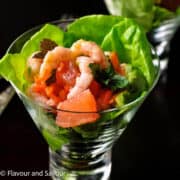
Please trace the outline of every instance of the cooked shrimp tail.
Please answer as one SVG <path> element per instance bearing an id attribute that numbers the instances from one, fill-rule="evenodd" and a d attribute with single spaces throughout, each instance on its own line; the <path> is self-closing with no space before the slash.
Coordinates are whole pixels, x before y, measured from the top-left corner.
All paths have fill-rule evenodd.
<path id="1" fill-rule="evenodd" d="M 48 51 L 48 52 L 45 56 L 42 64 L 40 68 L 39 78 L 43 81 L 45 81 L 50 77 L 53 70 L 56 69 L 61 61 L 71 60 L 72 58 L 70 49 L 59 46 L 57 47 L 55 47 L 52 51 Z"/>
<path id="2" fill-rule="evenodd" d="M 91 41 L 86 41 L 81 39 L 81 40 L 76 41 L 72 46 L 71 49 L 72 52 L 74 57 L 82 56 L 86 56 L 91 58 L 92 59 L 94 63 L 99 63 L 103 68 L 107 67 L 108 63 L 108 62 L 104 54 L 104 53 L 100 47 L 95 43 Z"/>
<path id="3" fill-rule="evenodd" d="M 80 75 L 80 76 L 76 78 L 76 82 L 74 87 L 72 88 L 67 96 L 68 99 L 73 97 L 75 96 L 86 89 L 91 83 L 93 79 L 93 77 L 90 67 L 89 69 L 89 64 L 94 62 L 93 61 L 91 58 L 83 56 L 81 56 L 76 59 L 78 60 L 76 60 L 79 65 L 79 69 L 81 74 Z"/>

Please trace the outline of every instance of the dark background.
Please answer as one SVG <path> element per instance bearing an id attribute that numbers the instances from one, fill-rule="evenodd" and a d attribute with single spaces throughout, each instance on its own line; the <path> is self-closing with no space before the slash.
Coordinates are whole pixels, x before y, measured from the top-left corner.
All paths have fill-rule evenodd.
<path id="1" fill-rule="evenodd" d="M 180 74 L 179 76 L 180 68 L 179 64 L 180 58 L 180 31 L 178 30 L 171 43 L 170 60 L 167 78 L 167 83 L 163 84 L 160 81 L 151 94 L 140 109 L 124 133 L 115 145 L 113 149 L 113 163 L 111 179 L 124 179 L 144 177 L 145 179 L 148 177 L 171 177 L 180 175 L 180 120 L 179 116 L 180 112 Z M 48 170 L 48 146 L 35 126 L 18 97 L 14 97 L 0 118 L 0 170 L 8 170 L 10 169 L 20 171 L 39 171 L 44 169 Z M 108 13 L 104 5 L 102 0 L 92 0 L 38 1 L 15 1 L 5 0 L 0 7 L 0 56 L 2 57 L 11 42 L 19 35 L 28 29 L 36 25 L 49 21 L 58 19 L 64 15 L 72 16 L 76 17 L 89 14 L 93 14 Z"/>

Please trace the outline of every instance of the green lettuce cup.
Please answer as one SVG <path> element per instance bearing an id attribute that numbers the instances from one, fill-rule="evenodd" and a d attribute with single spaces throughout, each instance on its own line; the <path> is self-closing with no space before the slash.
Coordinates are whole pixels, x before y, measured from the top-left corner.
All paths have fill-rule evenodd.
<path id="1" fill-rule="evenodd" d="M 23 102 L 27 110 L 49 145 L 50 149 L 50 169 L 52 178 L 57 178 L 57 173 L 62 175 L 59 179 L 77 178 L 80 177 L 85 179 L 95 177 L 108 179 L 111 168 L 110 152 L 113 145 L 125 129 L 142 103 L 157 83 L 159 76 L 159 62 L 157 57 L 149 43 L 144 32 L 138 24 L 132 20 L 116 16 L 102 15 L 91 15 L 73 20 L 65 20 L 57 21 L 36 27 L 26 32 L 14 41 L 8 51 L 0 61 L 0 73 L 4 78 L 10 82 Z M 73 43 L 81 39 L 85 41 L 90 41 L 96 43 L 104 52 L 111 51 L 116 52 L 126 72 L 126 76 L 124 77 L 118 75 L 110 65 L 107 69 L 101 69 L 97 66 L 91 65 L 90 67 L 94 76 L 98 82 L 103 84 L 106 88 L 110 88 L 116 94 L 113 105 L 107 108 L 90 112 L 61 109 L 55 108 L 51 106 L 43 106 L 29 96 L 28 91 L 33 82 L 26 77 L 27 69 L 27 59 L 35 52 L 42 52 L 42 47 L 41 43 L 46 39 L 66 48 L 71 48 Z M 86 119 L 96 117 L 95 121 L 66 127 L 59 126 L 56 121 L 60 114 L 65 120 L 71 116 L 71 120 Z M 87 97 L 92 100 L 91 96 L 88 91 L 80 96 L 82 103 Z M 70 102 L 74 109 L 73 102 L 77 107 L 77 99 Z"/>

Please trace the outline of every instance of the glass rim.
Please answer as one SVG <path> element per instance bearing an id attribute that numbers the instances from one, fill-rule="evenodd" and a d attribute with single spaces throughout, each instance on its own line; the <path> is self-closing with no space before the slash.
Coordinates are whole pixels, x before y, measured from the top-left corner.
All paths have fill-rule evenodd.
<path id="1" fill-rule="evenodd" d="M 143 95 L 141 91 L 141 95 L 128 103 L 118 107 L 114 107 L 99 111 L 91 111 L 87 112 L 79 111 L 73 111 L 61 109 L 56 108 L 52 107 L 45 107 L 36 102 L 25 94 L 21 92 L 13 85 L 13 86 L 19 93 L 32 101 L 39 106 L 43 108 L 45 108 L 49 111 L 59 111 L 73 113 L 104 113 L 108 112 L 119 111 L 125 109 L 134 105 L 139 102 L 143 101 L 150 93 L 153 90 L 157 83 L 159 79 L 160 75 L 160 61 L 153 47 L 151 45 L 151 49 L 152 55 L 153 55 L 157 58 L 152 58 L 153 61 L 157 61 L 152 63 L 154 64 L 153 65 L 156 69 L 156 71 L 153 82 L 152 83 L 149 87 L 147 91 L 146 90 L 144 94 Z M 7 50 L 7 53 L 11 53 L 11 51 L 13 47 L 19 40 L 25 36 L 26 36 L 33 32 L 33 34 L 32 35 L 28 37 L 28 39 L 37 31 L 44 25 L 48 23 L 51 24 L 61 27 L 60 24 L 72 22 L 77 19 L 75 18 L 71 18 L 69 19 L 60 19 L 52 21 L 46 22 L 31 28 L 20 35 L 12 42 Z"/>

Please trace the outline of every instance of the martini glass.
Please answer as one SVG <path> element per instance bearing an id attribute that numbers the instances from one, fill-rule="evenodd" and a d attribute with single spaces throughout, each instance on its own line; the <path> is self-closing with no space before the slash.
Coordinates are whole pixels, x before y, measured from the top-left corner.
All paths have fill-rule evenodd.
<path id="1" fill-rule="evenodd" d="M 17 94 L 23 102 L 25 107 L 45 139 L 49 146 L 49 173 L 45 175 L 51 176 L 54 180 L 58 179 L 65 180 L 106 180 L 110 177 L 111 169 L 111 151 L 114 144 L 123 132 L 143 102 L 152 90 L 158 81 L 160 69 L 159 68 L 159 61 L 153 50 L 152 51 L 153 64 L 156 69 L 156 74 L 152 84 L 148 91 L 133 101 L 119 108 L 114 108 L 99 112 L 100 118 L 94 123 L 83 125 L 73 128 L 61 128 L 56 125 L 55 120 L 55 115 L 57 111 L 61 111 L 63 110 L 44 107 L 38 104 L 21 92 L 12 84 Z M 42 27 L 38 26 L 26 32 L 16 39 L 11 45 L 8 50 L 11 53 L 18 53 L 21 49 L 24 43 L 37 31 Z M 64 114 L 72 117 L 83 116 L 87 117 L 97 113 L 98 112 L 81 112 L 63 111 Z M 52 22 L 52 23 L 64 29 L 69 22 L 73 20 L 61 20 Z"/>

